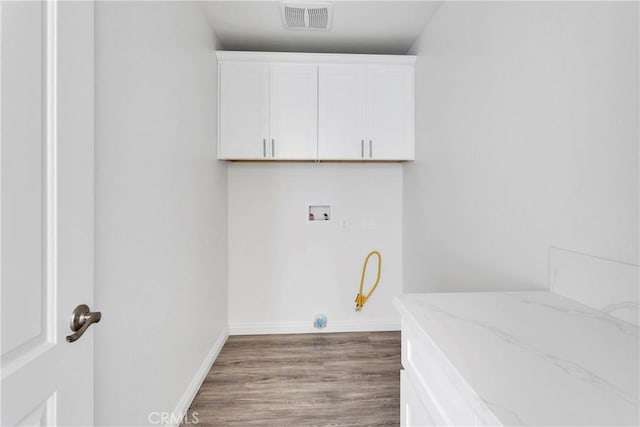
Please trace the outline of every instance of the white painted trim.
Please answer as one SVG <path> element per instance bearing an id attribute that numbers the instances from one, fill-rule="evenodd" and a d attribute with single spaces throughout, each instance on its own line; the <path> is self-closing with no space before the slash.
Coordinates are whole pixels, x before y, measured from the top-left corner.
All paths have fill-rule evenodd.
<path id="1" fill-rule="evenodd" d="M 239 62 L 237 61 L 250 62 L 310 63 L 321 64 L 329 63 L 336 64 L 415 64 L 416 60 L 416 56 L 412 55 L 377 55 L 355 54 L 304 53 L 290 52 L 255 52 L 233 51 L 215 51 L 219 62 L 228 61 Z"/>
<path id="2" fill-rule="evenodd" d="M 43 316 L 47 323 L 43 327 L 46 331 L 48 343 L 58 344 L 58 315 L 57 311 L 58 303 L 58 180 L 58 49 L 58 11 L 59 5 L 57 0 L 52 0 L 44 3 L 45 23 L 45 81 L 44 80 L 46 110 L 44 111 L 45 117 L 44 149 L 46 158 L 45 169 L 45 182 L 46 190 L 44 203 L 46 212 L 43 225 L 46 233 L 45 252 L 45 275 L 43 308 L 47 313 Z"/>
<path id="3" fill-rule="evenodd" d="M 229 331 L 226 327 L 220 334 L 214 343 L 211 349 L 203 361 L 200 367 L 196 372 L 193 378 L 173 411 L 171 420 L 182 420 L 182 418 L 187 412 L 201 386 L 229 336 Z M 179 424 L 172 424 L 173 426 L 177 427 Z"/>
<path id="4" fill-rule="evenodd" d="M 221 62 L 216 58 L 217 80 L 217 102 L 216 106 L 217 110 L 216 113 L 217 117 L 216 128 L 216 134 L 217 142 L 216 140 L 217 150 L 217 159 L 222 160 L 221 143 L 220 145 L 221 137 L 221 82 Z"/>
<path id="5" fill-rule="evenodd" d="M 314 328 L 311 322 L 283 322 L 261 323 L 239 323 L 230 325 L 230 335 L 257 335 L 280 334 L 317 333 L 348 332 L 398 331 L 400 330 L 400 320 L 387 320 L 385 321 L 364 321 L 360 322 L 347 321 L 329 322 L 326 328 L 320 329 Z"/>

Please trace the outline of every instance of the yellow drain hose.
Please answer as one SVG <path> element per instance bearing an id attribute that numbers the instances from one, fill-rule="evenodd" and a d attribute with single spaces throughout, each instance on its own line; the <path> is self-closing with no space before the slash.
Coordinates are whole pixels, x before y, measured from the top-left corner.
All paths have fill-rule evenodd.
<path id="1" fill-rule="evenodd" d="M 382 259 L 381 254 L 377 251 L 371 251 L 367 256 L 364 263 L 361 278 L 359 290 L 355 300 L 356 306 L 355 310 L 360 311 L 368 299 L 373 293 L 378 285 L 380 279 L 381 269 L 381 263 Z M 366 271 L 369 259 L 373 255 L 377 255 L 378 259 L 377 275 L 375 283 L 371 289 L 366 296 L 363 293 L 363 288 L 365 276 Z"/>

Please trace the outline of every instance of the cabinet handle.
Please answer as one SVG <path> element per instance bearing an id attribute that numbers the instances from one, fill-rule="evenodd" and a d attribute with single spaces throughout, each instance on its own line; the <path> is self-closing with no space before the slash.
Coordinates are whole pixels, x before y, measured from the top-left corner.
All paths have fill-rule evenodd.
<path id="1" fill-rule="evenodd" d="M 271 157 L 273 158 L 275 157 L 274 140 L 275 139 L 271 139 Z"/>
<path id="2" fill-rule="evenodd" d="M 263 139 L 263 156 L 265 159 L 267 155 L 266 154 L 266 139 Z"/>
<path id="3" fill-rule="evenodd" d="M 370 154 L 369 152 L 370 156 L 368 157 L 372 158 L 372 140 L 369 140 L 369 148 Z"/>
<path id="4" fill-rule="evenodd" d="M 361 142 L 361 158 L 365 159 L 364 158 L 364 139 L 362 139 Z"/>

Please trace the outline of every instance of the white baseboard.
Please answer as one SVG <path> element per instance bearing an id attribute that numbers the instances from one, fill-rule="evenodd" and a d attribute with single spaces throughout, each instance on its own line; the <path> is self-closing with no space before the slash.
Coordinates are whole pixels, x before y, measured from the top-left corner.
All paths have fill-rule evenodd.
<path id="1" fill-rule="evenodd" d="M 230 324 L 229 335 L 256 335 L 279 334 L 314 333 L 354 332 L 393 331 L 400 330 L 400 320 L 387 320 L 385 321 L 360 321 L 356 322 L 350 321 L 337 321 L 329 322 L 325 328 L 316 330 L 310 322 L 283 322 L 261 323 L 240 323 Z"/>
<path id="2" fill-rule="evenodd" d="M 216 359 L 224 345 L 229 335 L 229 331 L 226 327 L 220 334 L 209 351 L 178 403 L 172 414 L 174 417 L 173 421 L 183 417 L 186 413 Z M 172 425 L 178 426 L 179 422 Z"/>

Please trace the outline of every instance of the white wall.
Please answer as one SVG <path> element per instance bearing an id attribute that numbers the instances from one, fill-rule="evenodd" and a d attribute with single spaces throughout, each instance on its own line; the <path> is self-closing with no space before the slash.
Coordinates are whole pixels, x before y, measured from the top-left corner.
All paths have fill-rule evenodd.
<path id="1" fill-rule="evenodd" d="M 399 328 L 399 318 L 392 304 L 392 296 L 402 293 L 402 164 L 231 163 L 228 168 L 229 198 L 229 317 L 231 333 L 313 332 L 312 322 L 315 313 L 326 313 L 329 324 L 324 331 L 394 329 Z M 354 311 L 363 261 L 367 254 L 374 249 L 382 253 L 382 276 L 379 286 L 360 313 Z M 331 203 L 331 221 L 308 223 L 307 203 Z M 369 264 L 371 275 L 367 280 L 367 290 L 375 279 L 376 262 L 374 258 Z"/>
<path id="2" fill-rule="evenodd" d="M 216 64 L 213 37 L 198 4 L 185 2 L 96 2 L 96 308 L 104 313 L 99 327 L 95 329 L 96 425 L 147 425 L 149 411 L 173 412 L 220 334 L 224 336 L 227 325 L 227 249 L 226 164 L 216 161 Z"/>
<path id="3" fill-rule="evenodd" d="M 412 50 L 418 57 L 416 75 L 417 160 L 404 166 L 404 291 L 526 288 L 546 286 L 549 245 L 632 263 L 639 264 L 638 157 L 638 72 L 638 3 L 590 2 L 444 2 Z"/>

